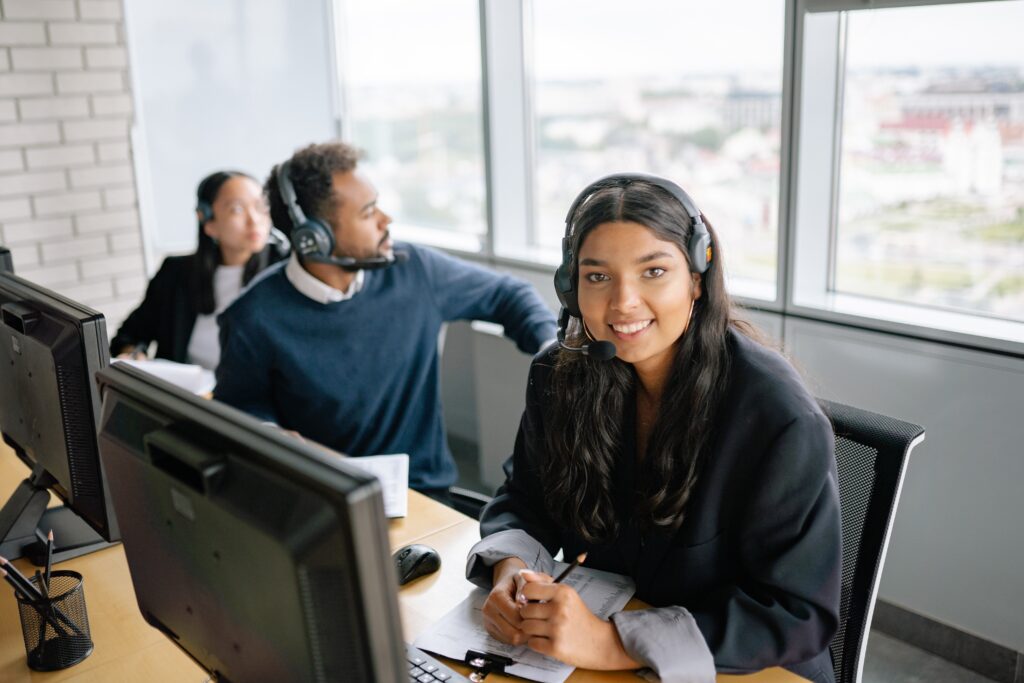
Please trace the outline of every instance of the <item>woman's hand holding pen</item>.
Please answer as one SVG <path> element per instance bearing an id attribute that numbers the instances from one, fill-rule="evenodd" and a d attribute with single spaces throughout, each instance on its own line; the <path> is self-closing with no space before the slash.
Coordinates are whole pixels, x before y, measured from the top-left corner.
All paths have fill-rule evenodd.
<path id="1" fill-rule="evenodd" d="M 522 619 L 519 614 L 519 604 L 516 600 L 524 583 L 520 573 L 527 567 L 522 560 L 512 557 L 498 562 L 493 569 L 493 587 L 482 609 L 484 626 L 488 633 L 499 641 L 514 645 L 523 645 L 527 639 L 520 629 Z"/>
<path id="2" fill-rule="evenodd" d="M 614 625 L 595 616 L 572 587 L 563 583 L 554 583 L 552 577 L 545 574 L 522 570 L 519 574 L 525 582 L 519 597 L 520 632 L 526 636 L 526 644 L 535 651 L 581 668 L 601 670 L 635 669 L 642 666 L 627 654 Z"/>

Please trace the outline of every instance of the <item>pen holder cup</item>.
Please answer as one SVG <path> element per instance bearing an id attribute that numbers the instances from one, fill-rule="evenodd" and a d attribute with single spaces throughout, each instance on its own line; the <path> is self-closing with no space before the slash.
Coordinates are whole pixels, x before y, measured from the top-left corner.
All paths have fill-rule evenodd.
<path id="1" fill-rule="evenodd" d="M 51 572 L 49 597 L 36 602 L 26 600 L 20 595 L 16 596 L 29 668 L 38 671 L 52 671 L 67 668 L 80 662 L 92 653 L 93 648 L 86 609 L 82 575 L 78 572 L 63 570 Z M 36 576 L 28 577 L 36 588 L 45 593 Z"/>

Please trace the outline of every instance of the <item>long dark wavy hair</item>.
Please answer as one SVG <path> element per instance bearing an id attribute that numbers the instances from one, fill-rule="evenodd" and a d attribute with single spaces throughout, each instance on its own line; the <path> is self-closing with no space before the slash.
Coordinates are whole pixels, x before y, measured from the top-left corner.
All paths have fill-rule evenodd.
<path id="1" fill-rule="evenodd" d="M 219 245 L 203 230 L 204 222 L 201 218 L 198 222 L 198 245 L 194 256 L 196 266 L 194 270 L 195 276 L 194 284 L 198 298 L 198 313 L 203 314 L 213 314 L 216 308 L 213 285 L 214 273 L 217 267 L 222 264 L 222 255 Z M 214 172 L 203 179 L 197 187 L 197 203 L 204 202 L 212 207 L 222 186 L 230 179 L 236 177 L 247 177 L 259 186 L 259 181 L 249 174 L 239 171 L 228 170 Z M 268 240 L 267 246 L 259 252 L 252 255 L 245 265 L 243 272 L 243 286 L 270 263 L 271 244 Z"/>
<path id="2" fill-rule="evenodd" d="M 735 318 L 731 301 L 724 286 L 722 249 L 713 228 L 706 222 L 715 252 L 709 267 L 701 277 L 701 297 L 695 301 L 692 321 L 677 347 L 656 420 L 649 437 L 646 453 L 639 457 L 633 513 L 641 530 L 664 529 L 673 532 L 680 527 L 713 436 L 712 430 L 731 369 L 726 335 L 731 326 L 753 336 L 753 328 Z M 550 514 L 589 543 L 607 543 L 618 535 L 621 524 L 613 500 L 616 459 L 635 449 L 625 442 L 625 426 L 636 412 L 637 375 L 632 365 L 617 359 L 598 361 L 584 354 L 558 353 L 550 387 L 553 397 L 546 433 L 545 497 Z M 598 190 L 578 209 L 574 223 L 572 249 L 577 256 L 591 229 L 607 222 L 635 222 L 650 229 L 659 239 L 677 244 L 689 263 L 686 245 L 693 228 L 681 204 L 665 190 L 642 180 Z M 586 342 L 584 326 L 573 317 L 567 334 L 570 345 Z M 578 287 L 578 261 L 571 274 Z"/>

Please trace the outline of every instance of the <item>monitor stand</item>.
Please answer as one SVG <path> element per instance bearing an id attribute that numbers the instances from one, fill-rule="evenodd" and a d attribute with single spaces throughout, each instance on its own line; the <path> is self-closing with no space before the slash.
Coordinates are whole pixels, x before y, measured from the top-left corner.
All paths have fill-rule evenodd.
<path id="1" fill-rule="evenodd" d="M 112 545 L 103 538 L 70 509 L 64 506 L 48 508 L 50 497 L 49 486 L 56 481 L 37 464 L 31 476 L 23 481 L 0 510 L 0 555 L 11 561 L 24 557 L 37 566 L 44 566 L 46 562 L 46 546 L 47 532 L 53 530 L 55 539 L 52 562 L 56 563 Z"/>

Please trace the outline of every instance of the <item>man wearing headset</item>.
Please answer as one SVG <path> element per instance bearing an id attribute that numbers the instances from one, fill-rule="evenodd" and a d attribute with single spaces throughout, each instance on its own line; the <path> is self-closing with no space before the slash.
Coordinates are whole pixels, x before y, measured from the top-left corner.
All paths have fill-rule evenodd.
<path id="1" fill-rule="evenodd" d="M 289 261 L 267 270 L 220 318 L 222 355 L 214 398 L 353 456 L 392 453 L 410 454 L 409 486 L 443 499 L 456 479 L 456 469 L 446 439 L 441 412 L 437 339 L 442 323 L 473 318 L 500 324 L 522 352 L 533 354 L 555 336 L 555 320 L 531 285 L 419 245 L 393 243 L 388 230 L 391 219 L 377 204 L 377 191 L 356 166 L 361 153 L 342 142 L 306 146 L 272 171 L 265 185 L 273 224 L 288 234 L 294 248 Z"/>

